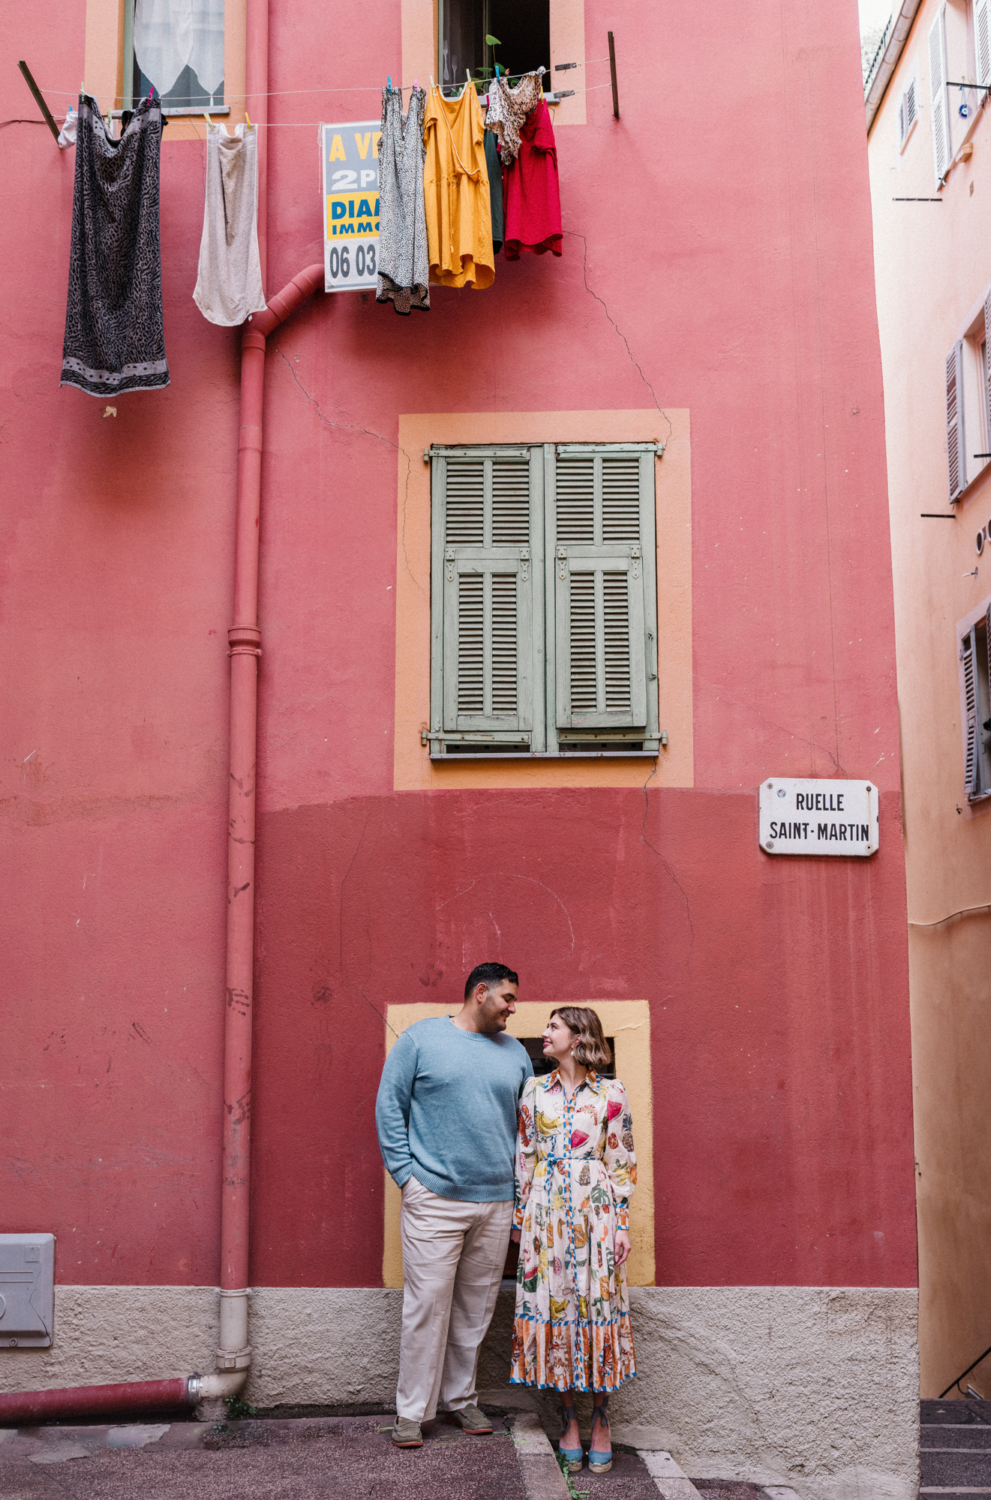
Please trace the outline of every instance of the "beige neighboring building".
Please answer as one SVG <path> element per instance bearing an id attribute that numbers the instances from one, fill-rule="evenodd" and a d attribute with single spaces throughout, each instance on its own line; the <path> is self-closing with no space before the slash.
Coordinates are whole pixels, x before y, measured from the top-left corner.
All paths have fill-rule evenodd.
<path id="1" fill-rule="evenodd" d="M 989 681 L 989 611 L 991 604 L 991 423 L 989 419 L 988 330 L 991 325 L 991 117 L 985 85 L 991 84 L 989 0 L 911 0 L 895 12 L 866 87 L 879 327 L 883 366 L 903 766 L 916 1124 L 922 1396 L 940 1396 L 991 1344 L 991 685 Z M 991 1397 L 991 1354 L 957 1386 Z"/>

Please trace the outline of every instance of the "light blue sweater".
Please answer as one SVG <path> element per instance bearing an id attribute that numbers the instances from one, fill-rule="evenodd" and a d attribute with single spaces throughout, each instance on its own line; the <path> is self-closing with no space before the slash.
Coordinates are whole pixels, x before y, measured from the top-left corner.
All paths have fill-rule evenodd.
<path id="1" fill-rule="evenodd" d="M 514 1199 L 514 1156 L 517 1125 L 517 1105 L 522 1086 L 533 1070 L 526 1048 L 508 1033 L 489 1035 L 462 1030 L 448 1017 L 424 1019 L 407 1028 L 395 1043 L 385 1062 L 376 1104 L 376 1124 L 381 1152 L 388 1171 L 401 1188 L 412 1174 L 423 1186 L 443 1197 L 460 1201 L 487 1202 Z"/>

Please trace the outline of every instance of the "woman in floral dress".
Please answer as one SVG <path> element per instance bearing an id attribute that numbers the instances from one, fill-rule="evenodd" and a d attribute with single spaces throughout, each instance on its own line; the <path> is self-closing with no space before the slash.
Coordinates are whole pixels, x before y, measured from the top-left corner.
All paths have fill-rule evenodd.
<path id="1" fill-rule="evenodd" d="M 544 1055 L 556 1063 L 553 1073 L 526 1081 L 520 1100 L 516 1164 L 516 1210 L 513 1237 L 520 1243 L 511 1381 L 561 1391 L 562 1451 L 573 1473 L 582 1467 L 582 1452 L 574 1406 L 574 1390 L 593 1392 L 593 1427 L 589 1461 L 592 1472 L 607 1472 L 612 1460 L 607 1410 L 609 1393 L 636 1375 L 625 1266 L 630 1250 L 628 1206 L 637 1179 L 629 1101 L 621 1081 L 600 1077 L 594 1069 L 608 1065 L 612 1057 L 595 1010 L 568 1005 L 555 1010 L 544 1034 Z"/>

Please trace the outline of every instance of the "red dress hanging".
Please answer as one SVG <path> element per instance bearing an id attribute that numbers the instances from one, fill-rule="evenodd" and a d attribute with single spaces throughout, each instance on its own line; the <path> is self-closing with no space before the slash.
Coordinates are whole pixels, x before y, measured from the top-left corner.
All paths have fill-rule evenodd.
<path id="1" fill-rule="evenodd" d="M 505 220 L 504 256 L 506 260 L 517 260 L 524 249 L 541 255 L 548 251 L 560 257 L 562 239 L 559 182 L 555 140 L 549 109 L 542 97 L 521 128 L 521 143 L 518 156 L 504 171 L 503 185 Z"/>

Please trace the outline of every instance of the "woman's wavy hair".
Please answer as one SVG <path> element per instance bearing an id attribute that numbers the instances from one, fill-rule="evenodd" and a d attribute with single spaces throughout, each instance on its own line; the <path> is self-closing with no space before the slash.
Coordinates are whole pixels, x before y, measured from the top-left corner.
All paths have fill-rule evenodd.
<path id="1" fill-rule="evenodd" d="M 574 1060 L 583 1066 L 599 1070 L 612 1062 L 612 1053 L 604 1035 L 600 1019 L 594 1009 L 578 1006 L 563 1006 L 553 1010 L 550 1015 L 560 1017 L 576 1038 L 573 1050 Z"/>

